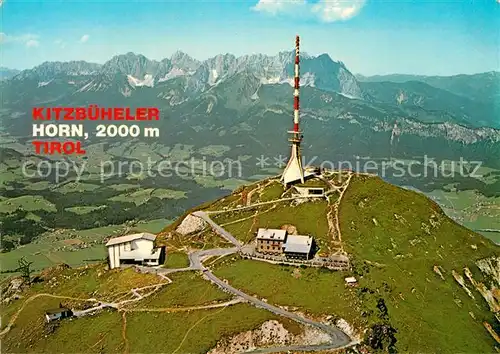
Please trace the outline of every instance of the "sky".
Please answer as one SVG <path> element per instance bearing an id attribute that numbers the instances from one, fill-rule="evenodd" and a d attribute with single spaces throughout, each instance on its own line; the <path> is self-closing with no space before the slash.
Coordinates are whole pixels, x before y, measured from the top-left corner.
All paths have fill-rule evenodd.
<path id="1" fill-rule="evenodd" d="M 333 59 L 343 61 L 350 71 L 366 75 L 398 73 L 428 75 L 441 75 L 466 74 L 496 70 L 500 70 L 500 0 L 433 0 L 193 0 L 189 1 L 89 0 L 0 0 L 1 21 L 0 28 L 0 66 L 18 69 L 30 68 L 46 61 L 60 61 L 81 60 L 103 63 L 115 55 L 130 52 L 140 53 L 151 59 L 161 60 L 179 50 L 201 60 L 223 53 L 231 53 L 237 56 L 255 53 L 274 55 L 280 51 L 294 49 L 295 34 L 301 35 L 301 50 L 313 55 L 328 53 Z"/>

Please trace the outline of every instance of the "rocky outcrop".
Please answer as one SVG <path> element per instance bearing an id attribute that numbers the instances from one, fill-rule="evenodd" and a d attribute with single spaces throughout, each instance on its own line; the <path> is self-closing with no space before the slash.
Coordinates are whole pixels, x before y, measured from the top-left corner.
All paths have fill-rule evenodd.
<path id="1" fill-rule="evenodd" d="M 476 264 L 483 274 L 485 280 L 482 282 L 475 279 L 470 269 L 466 266 L 464 269 L 465 278 L 472 284 L 473 288 L 478 291 L 487 303 L 490 309 L 495 315 L 498 321 L 500 321 L 500 257 L 491 257 L 477 261 Z M 474 296 L 467 286 L 464 278 L 453 269 L 452 274 L 455 279 L 462 287 L 466 291 L 468 295 L 474 299 Z M 483 322 L 483 324 L 493 338 L 500 344 L 500 338 L 489 322 Z M 474 314 L 470 312 L 472 318 L 475 318 Z"/>
<path id="2" fill-rule="evenodd" d="M 189 214 L 181 223 L 177 228 L 176 231 L 177 232 L 182 235 L 186 235 L 203 230 L 207 225 L 207 223 L 202 219 L 198 217 L 191 214 Z"/>
<path id="3" fill-rule="evenodd" d="M 484 283 L 476 281 L 473 277 L 472 273 L 467 266 L 464 270 L 465 275 L 470 282 L 474 287 L 482 296 L 488 304 L 492 312 L 496 313 L 500 312 L 500 306 L 499 299 L 495 296 L 499 294 L 498 293 L 498 287 L 493 284 L 489 287 L 484 284 Z"/>
<path id="4" fill-rule="evenodd" d="M 480 260 L 476 263 L 480 270 L 485 274 L 491 276 L 497 287 L 500 286 L 500 257 L 491 257 L 484 259 Z"/>
<path id="5" fill-rule="evenodd" d="M 442 280 L 446 280 L 445 279 L 443 276 L 443 271 L 442 267 L 436 265 L 433 267 L 433 271 L 437 274 L 439 275 Z"/>
<path id="6" fill-rule="evenodd" d="M 339 328 L 351 338 L 355 340 L 361 341 L 362 337 L 362 333 L 359 332 L 344 319 L 342 318 L 341 318 L 335 321 L 335 326 Z"/>
<path id="7" fill-rule="evenodd" d="M 475 299 L 472 293 L 468 287 L 466 285 L 463 276 L 459 274 L 454 270 L 453 269 L 452 274 L 455 279 L 462 287 L 466 292 L 472 299 Z"/>
<path id="8" fill-rule="evenodd" d="M 25 284 L 25 281 L 20 277 L 16 277 L 11 280 L 6 287 L 2 289 L 1 297 L 2 301 L 2 303 L 7 304 L 14 300 L 16 300 L 22 297 L 21 293 Z"/>
<path id="9" fill-rule="evenodd" d="M 489 323 L 485 322 L 483 324 L 484 326 L 490 334 L 495 340 L 496 342 L 500 344 L 500 337 L 495 331 Z"/>
<path id="10" fill-rule="evenodd" d="M 228 339 L 221 340 L 208 354 L 234 354 L 256 349 L 257 348 L 275 346 L 302 345 L 317 345 L 327 343 L 330 341 L 329 335 L 314 327 L 306 326 L 301 326 L 304 330 L 299 334 L 295 335 L 289 332 L 279 321 L 274 320 L 270 320 L 265 322 L 257 329 L 240 333 Z"/>

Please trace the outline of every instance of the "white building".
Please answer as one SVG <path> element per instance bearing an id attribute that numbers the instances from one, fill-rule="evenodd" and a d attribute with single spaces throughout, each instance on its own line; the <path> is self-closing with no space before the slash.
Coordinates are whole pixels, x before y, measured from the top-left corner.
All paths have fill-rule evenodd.
<path id="1" fill-rule="evenodd" d="M 154 243 L 156 235 L 148 233 L 139 233 L 137 234 L 128 235 L 110 239 L 106 244 L 108 251 L 110 269 L 117 268 L 122 264 L 141 264 L 149 266 L 158 266 L 164 262 L 165 254 L 165 248 L 163 247 L 155 248 Z"/>
<path id="2" fill-rule="evenodd" d="M 316 187 L 300 187 L 294 186 L 295 189 L 301 197 L 324 197 L 325 193 L 324 188 Z"/>
<path id="3" fill-rule="evenodd" d="M 73 316 L 73 312 L 69 309 L 65 308 L 59 308 L 57 309 L 49 310 L 45 312 L 45 318 L 47 323 L 52 321 L 61 319 L 71 317 Z"/>
<path id="4" fill-rule="evenodd" d="M 355 286 L 357 285 L 357 281 L 355 277 L 346 277 L 345 280 L 346 284 L 350 286 Z"/>

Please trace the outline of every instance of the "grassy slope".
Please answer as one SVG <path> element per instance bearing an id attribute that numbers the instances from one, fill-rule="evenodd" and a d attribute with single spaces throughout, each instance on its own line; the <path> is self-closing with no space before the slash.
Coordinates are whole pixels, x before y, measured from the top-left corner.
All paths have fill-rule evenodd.
<path id="1" fill-rule="evenodd" d="M 330 240 L 328 232 L 327 211 L 327 202 L 323 200 L 315 200 L 317 201 L 292 206 L 290 201 L 277 203 L 277 209 L 269 211 L 272 205 L 266 205 L 244 210 L 217 214 L 211 217 L 218 224 L 223 225 L 225 229 L 233 234 L 236 238 L 245 242 L 249 242 L 253 240 L 258 228 L 280 228 L 284 225 L 290 224 L 296 226 L 299 234 L 306 235 L 312 235 L 316 240 L 319 246 L 327 250 Z M 268 192 L 273 193 L 274 185 L 265 189 L 264 193 Z M 225 225 L 227 222 L 232 224 Z M 272 199 L 276 199 L 275 195 Z M 257 216 L 252 218 L 257 213 Z"/>
<path id="2" fill-rule="evenodd" d="M 225 308 L 193 311 L 188 313 L 160 313 L 156 314 L 134 313 L 127 316 L 127 335 L 129 339 L 131 352 L 140 353 L 205 353 L 213 347 L 222 336 L 231 336 L 246 330 L 256 328 L 263 322 L 270 319 L 275 319 L 275 316 L 264 310 L 255 308 L 247 304 L 240 304 Z M 143 335 L 136 335 L 139 330 Z"/>
<path id="3" fill-rule="evenodd" d="M 85 299 L 93 297 L 110 301 L 119 297 L 134 287 L 139 287 L 158 283 L 158 277 L 151 274 L 141 274 L 129 269 L 122 271 L 105 271 L 104 265 L 96 265 L 88 268 L 55 270 L 50 269 L 43 272 L 42 276 L 45 281 L 35 284 L 29 289 L 23 293 L 23 298 L 1 306 L 2 320 L 2 327 L 5 327 L 12 315 L 18 311 L 28 298 L 36 294 L 50 294 Z M 3 349 L 7 352 L 47 351 L 56 352 L 63 350 L 70 352 L 90 351 L 88 345 L 77 346 L 82 343 L 78 339 L 86 336 L 64 337 L 70 333 L 88 333 L 90 343 L 101 331 L 115 333 L 114 329 L 109 327 L 115 320 L 112 315 L 107 314 L 102 316 L 102 321 L 93 321 L 91 316 L 82 321 L 70 320 L 71 326 L 77 326 L 77 331 L 67 331 L 58 332 L 58 343 L 52 343 L 51 336 L 46 340 L 54 346 L 44 348 L 44 340 L 47 329 L 44 323 L 43 315 L 46 310 L 59 307 L 60 303 L 66 304 L 70 303 L 80 309 L 82 304 L 71 300 L 41 296 L 26 304 L 9 333 L 2 340 Z M 116 352 L 114 334 L 108 336 L 105 347 L 111 352 Z M 91 332 L 90 327 L 95 327 Z"/>
<path id="4" fill-rule="evenodd" d="M 442 352 L 490 352 L 493 348 L 493 341 L 482 325 L 482 320 L 491 318 L 486 302 L 475 292 L 476 301 L 472 300 L 450 275 L 453 269 L 460 273 L 466 265 L 475 272 L 474 261 L 498 253 L 498 248 L 487 239 L 466 229 L 447 218 L 436 204 L 420 194 L 402 189 L 383 182 L 377 178 L 355 177 L 341 202 L 340 213 L 342 236 L 346 250 L 354 257 L 358 270 L 365 269 L 359 285 L 381 293 L 376 297 L 384 297 L 391 323 L 397 330 L 397 347 L 399 351 Z M 443 280 L 432 270 L 435 265 L 441 266 L 445 271 Z M 369 266 L 363 261 L 378 262 L 381 266 Z M 469 315 L 469 310 L 477 317 L 476 321 Z"/>
<path id="5" fill-rule="evenodd" d="M 211 283 L 201 278 L 198 273 L 190 271 L 188 272 L 176 273 L 169 275 L 173 282 L 171 285 L 167 286 L 151 296 L 144 299 L 137 303 L 137 307 L 158 308 L 163 308 L 181 306 L 193 306 L 207 304 L 214 302 L 229 301 L 233 296 L 224 292 Z"/>
<path id="6" fill-rule="evenodd" d="M 259 227 L 270 228 L 279 228 L 285 224 L 290 224 L 296 226 L 299 234 L 304 235 L 309 235 L 313 236 L 320 247 L 327 247 L 330 239 L 328 232 L 328 224 L 326 216 L 327 210 L 327 202 L 323 200 L 318 200 L 294 206 L 286 205 L 288 206 L 279 207 L 274 211 L 263 214 L 257 218 Z"/>
<path id="7" fill-rule="evenodd" d="M 482 325 L 483 320 L 495 323 L 486 303 L 478 292 L 474 291 L 475 300 L 471 300 L 450 274 L 452 270 L 462 273 L 465 266 L 470 268 L 480 282 L 482 280 L 473 261 L 497 254 L 499 249 L 487 239 L 455 223 L 444 215 L 438 205 L 420 194 L 388 184 L 379 179 L 359 176 L 353 178 L 341 204 L 340 213 L 342 236 L 347 252 L 353 257 L 355 268 L 360 284 L 357 290 L 345 289 L 342 278 L 347 274 L 309 269 L 301 270 L 302 276 L 298 278 L 291 277 L 291 268 L 244 260 L 228 262 L 217 267 L 216 274 L 228 280 L 231 284 L 248 292 L 268 299 L 271 303 L 298 307 L 312 314 L 336 314 L 355 324 L 367 326 L 381 322 L 376 301 L 383 298 L 388 308 L 390 325 L 397 329 L 397 349 L 401 352 L 410 351 L 437 352 L 490 352 L 493 348 L 493 341 Z M 253 224 L 254 229 L 264 221 L 265 226 L 274 227 L 290 222 L 302 229 L 319 231 L 314 221 L 322 220 L 325 212 L 323 205 L 307 203 L 294 208 L 284 205 L 259 217 L 256 225 L 252 219 L 225 227 L 238 236 L 246 234 Z M 218 218 L 226 222 L 244 216 L 223 214 Z M 444 281 L 432 270 L 435 265 L 444 268 Z M 475 321 L 468 312 L 476 316 Z"/>
<path id="8" fill-rule="evenodd" d="M 165 268 L 184 268 L 189 266 L 189 259 L 186 253 L 176 252 L 169 252 L 167 255 L 164 265 Z"/>
<path id="9" fill-rule="evenodd" d="M 274 265 L 268 263 L 237 259 L 233 261 L 224 261 L 218 264 L 214 273 L 222 279 L 227 279 L 230 284 L 249 293 L 267 299 L 269 303 L 285 306 L 297 307 L 313 315 L 328 314 L 340 316 L 352 324 L 361 325 L 359 305 L 353 303 L 355 289 L 345 287 L 344 278 L 348 274 L 341 272 L 332 272 L 327 270 L 315 268 L 304 268 L 294 272 L 295 267 Z"/>
<path id="10" fill-rule="evenodd" d="M 170 353 L 179 348 L 178 353 L 204 353 L 224 337 L 229 336 L 258 327 L 264 321 L 278 318 L 273 314 L 246 304 L 239 304 L 226 308 L 175 313 L 153 312 L 127 312 L 126 336 L 130 352 L 163 352 Z M 92 316 L 60 321 L 52 328 L 44 323 L 43 314 L 47 309 L 56 308 L 62 303 L 73 308 L 82 308 L 83 302 L 42 296 L 26 304 L 10 331 L 2 340 L 2 349 L 6 352 L 55 352 L 115 353 L 124 351 L 126 347 L 125 341 L 122 335 L 123 321 L 121 312 L 107 310 Z M 2 306 L 2 321 L 4 325 L 13 314 L 18 311 L 31 295 L 46 293 L 83 298 L 88 298 L 91 294 L 100 299 L 113 300 L 121 297 L 132 288 L 164 281 L 151 274 L 136 273 L 131 269 L 116 271 L 105 271 L 103 266 L 99 265 L 91 268 L 47 271 L 44 277 L 45 281 L 37 284 L 25 292 L 23 298 Z M 148 308 L 161 308 L 203 305 L 228 300 L 233 297 L 201 278 L 199 274 L 191 272 L 170 275 L 173 283 L 166 286 L 157 293 L 134 304 L 128 305 L 128 310 L 135 307 Z M 285 318 L 282 323 L 292 331 L 296 326 Z M 51 284 L 58 284 L 51 286 L 47 281 L 55 277 Z"/>
<path id="11" fill-rule="evenodd" d="M 261 191 L 260 196 L 260 201 L 264 202 L 272 200 L 279 199 L 283 193 L 284 192 L 283 187 L 280 183 L 275 182 L 271 184 L 265 188 Z M 256 196 L 259 196 L 257 193 Z"/>
<path id="12" fill-rule="evenodd" d="M 354 260 L 354 271 L 360 282 L 359 288 L 345 288 L 343 278 L 351 273 L 325 271 L 320 269 L 300 269 L 300 277 L 293 273 L 293 267 L 281 266 L 235 258 L 231 261 L 223 260 L 216 266 L 214 272 L 235 286 L 275 304 L 296 307 L 312 315 L 331 314 L 345 318 L 352 324 L 365 327 L 380 322 L 376 301 L 383 297 L 387 306 L 391 326 L 397 329 L 397 348 L 399 352 L 492 352 L 493 341 L 482 325 L 483 320 L 493 321 L 487 305 L 475 290 L 476 301 L 471 300 L 451 276 L 452 268 L 461 273 L 464 266 L 468 266 L 476 276 L 475 260 L 494 254 L 499 249 L 486 239 L 456 224 L 446 217 L 437 205 L 422 195 L 387 184 L 376 178 L 354 177 L 340 207 L 341 230 L 345 247 Z M 131 351 L 161 351 L 204 352 L 223 336 L 254 327 L 264 320 L 274 318 L 272 314 L 244 305 L 237 305 L 218 313 L 219 310 L 204 310 L 187 313 L 135 313 L 127 315 L 127 333 L 147 333 L 143 336 L 127 335 Z M 52 348 L 68 351 L 122 351 L 125 346 L 120 334 L 122 321 L 117 313 L 105 313 L 93 318 L 102 320 L 67 321 L 47 338 L 41 336 L 42 325 L 29 326 L 30 318 L 39 318 L 44 308 L 57 306 L 58 300 L 44 298 L 34 306 L 26 308 L 4 344 L 11 351 L 42 351 Z M 186 306 L 228 300 L 228 296 L 191 273 L 172 274 L 174 283 L 137 305 L 148 307 Z M 117 297 L 119 293 L 136 286 L 137 281 L 145 285 L 151 280 L 135 273 L 113 274 L 97 276 L 95 271 L 89 271 L 74 279 L 64 282 L 65 286 L 46 289 L 41 285 L 31 291 L 86 296 L 97 290 L 103 297 Z M 288 222 L 298 226 L 300 232 L 317 234 L 326 227 L 326 203 L 316 202 L 292 207 L 285 205 L 259 216 L 253 226 L 276 227 Z M 210 206 L 207 202 L 202 206 L 217 209 L 229 204 L 235 206 L 241 203 L 234 194 Z M 227 227 L 241 229 L 243 238 L 254 222 L 253 218 Z M 66 339 L 80 331 L 88 332 L 90 338 L 70 342 Z M 12 314 L 24 300 L 19 300 L 3 309 L 2 314 Z M 226 221 L 244 216 L 243 212 L 219 217 Z M 444 281 L 432 269 L 436 264 L 444 269 Z M 85 329 L 95 322 L 99 322 L 95 329 Z M 30 338 L 39 338 L 37 344 L 26 340 Z M 181 218 L 165 230 L 171 229 L 180 222 Z M 184 256 L 174 262 L 185 262 Z M 102 328 L 105 338 L 98 335 Z M 158 336 L 159 332 L 171 335 Z M 475 321 L 468 312 L 474 313 Z"/>
<path id="13" fill-rule="evenodd" d="M 29 289 L 23 293 L 24 298 L 10 303 L 8 305 L 2 304 L 0 308 L 2 313 L 2 329 L 6 324 L 5 320 L 23 304 L 24 300 L 35 294 L 44 293 L 85 299 L 95 297 L 109 301 L 113 300 L 120 296 L 134 287 L 140 287 L 158 283 L 158 277 L 154 275 L 138 273 L 132 269 L 105 271 L 105 264 L 97 264 L 84 268 L 72 268 L 54 271 L 52 267 L 40 274 L 46 281 L 33 284 Z"/>

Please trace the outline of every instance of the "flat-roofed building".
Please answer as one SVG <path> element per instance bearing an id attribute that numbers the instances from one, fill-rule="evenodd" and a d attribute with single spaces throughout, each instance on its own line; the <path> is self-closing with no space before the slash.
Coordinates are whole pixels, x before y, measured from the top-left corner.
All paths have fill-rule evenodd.
<path id="1" fill-rule="evenodd" d="M 300 196 L 307 197 L 321 197 L 319 198 L 325 197 L 325 192 L 324 188 L 318 187 L 300 187 L 294 186 L 295 190 L 297 191 Z"/>
<path id="2" fill-rule="evenodd" d="M 257 252 L 263 253 L 278 254 L 282 254 L 283 250 L 283 245 L 286 240 L 287 236 L 287 230 L 273 229 L 259 228 L 257 234 Z"/>
<path id="3" fill-rule="evenodd" d="M 62 308 L 52 309 L 45 312 L 45 316 L 46 322 L 50 322 L 52 321 L 70 317 L 74 316 L 72 310 L 66 308 L 64 307 L 60 307 Z"/>
<path id="4" fill-rule="evenodd" d="M 106 244 L 108 251 L 110 269 L 120 267 L 121 264 L 140 264 L 150 266 L 157 266 L 163 263 L 165 258 L 165 247 L 155 247 L 154 242 L 156 238 L 156 235 L 148 233 L 139 233 L 137 234 L 128 235 L 110 239 Z"/>
<path id="5" fill-rule="evenodd" d="M 312 254 L 314 241 L 311 236 L 288 235 L 285 242 L 283 246 L 283 252 L 287 258 L 306 259 L 310 259 Z"/>
<path id="6" fill-rule="evenodd" d="M 357 286 L 357 281 L 355 277 L 346 277 L 345 280 L 346 284 L 350 286 Z"/>

